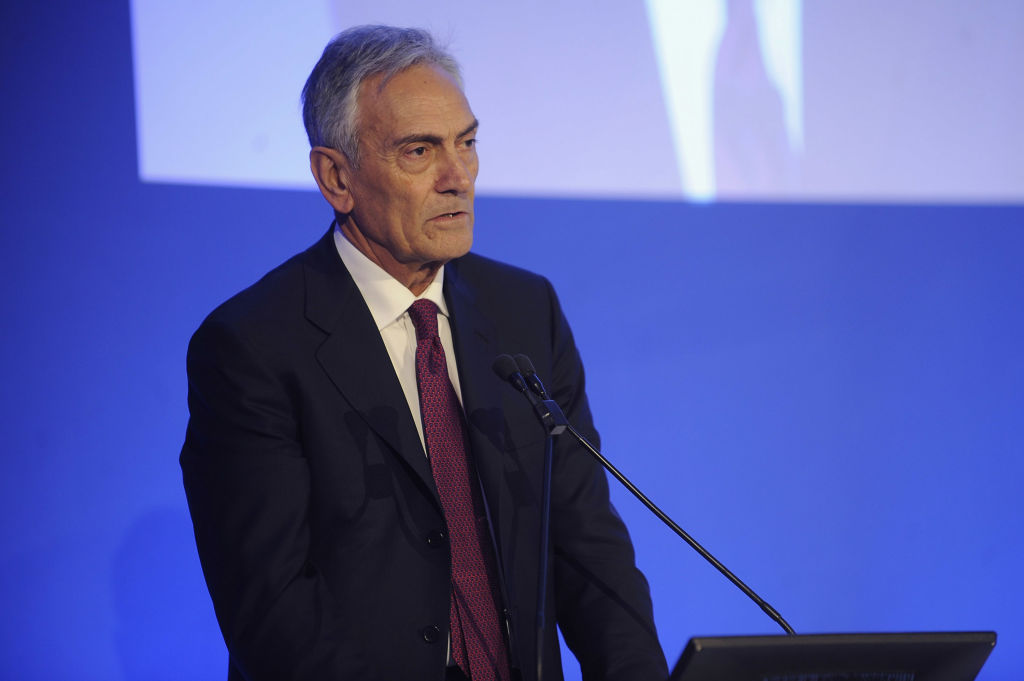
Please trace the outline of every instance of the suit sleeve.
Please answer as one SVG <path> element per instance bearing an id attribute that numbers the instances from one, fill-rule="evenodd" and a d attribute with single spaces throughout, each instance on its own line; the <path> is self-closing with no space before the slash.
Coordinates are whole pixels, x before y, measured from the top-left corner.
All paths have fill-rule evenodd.
<path id="1" fill-rule="evenodd" d="M 371 679 L 376 677 L 346 633 L 359 614 L 348 612 L 332 597 L 309 554 L 310 542 L 309 512 L 310 470 L 300 444 L 297 410 L 284 365 L 265 355 L 228 325 L 207 321 L 196 333 L 189 346 L 188 361 L 190 419 L 180 461 L 202 567 L 234 668 L 251 681 L 278 679 Z"/>
<path id="2" fill-rule="evenodd" d="M 633 547 L 625 525 L 610 503 L 607 477 L 601 465 L 567 435 L 560 437 L 553 464 L 552 533 L 557 618 L 567 644 L 579 660 L 585 681 L 614 680 L 629 681 L 662 680 L 669 676 L 665 658 L 656 634 L 648 583 L 635 564 Z M 553 291 L 549 289 L 552 302 L 552 397 L 563 407 L 570 422 L 595 446 L 600 446 L 586 397 L 583 366 L 570 330 Z"/>

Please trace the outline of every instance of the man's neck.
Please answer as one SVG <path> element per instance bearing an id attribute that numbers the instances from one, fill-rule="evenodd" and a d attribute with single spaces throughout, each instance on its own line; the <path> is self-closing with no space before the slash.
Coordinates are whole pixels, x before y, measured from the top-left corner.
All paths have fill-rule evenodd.
<path id="1" fill-rule="evenodd" d="M 444 263 L 440 261 L 416 264 L 403 263 L 395 259 L 386 248 L 368 239 L 357 229 L 353 228 L 349 220 L 338 216 L 338 225 L 343 236 L 358 250 L 371 261 L 398 281 L 416 296 L 424 292 L 437 275 Z"/>

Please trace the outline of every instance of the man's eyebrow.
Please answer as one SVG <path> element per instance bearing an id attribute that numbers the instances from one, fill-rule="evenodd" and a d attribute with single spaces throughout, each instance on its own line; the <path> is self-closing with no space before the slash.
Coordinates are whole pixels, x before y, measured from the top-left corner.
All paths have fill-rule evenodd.
<path id="1" fill-rule="evenodd" d="M 474 118 L 473 122 L 466 128 L 456 136 L 456 139 L 460 139 L 472 133 L 474 133 L 479 126 L 479 122 L 478 119 Z"/>
<path id="2" fill-rule="evenodd" d="M 396 139 L 393 146 L 398 147 L 415 142 L 422 142 L 435 145 L 441 145 L 444 141 L 442 137 L 436 134 L 424 133 L 415 133 Z M 461 139 L 474 132 L 479 126 L 478 120 L 474 119 L 472 123 L 456 135 L 456 139 Z"/>
<path id="3" fill-rule="evenodd" d="M 424 133 L 414 133 L 398 139 L 394 142 L 394 147 L 400 147 L 413 142 L 422 142 L 434 145 L 439 145 L 444 141 L 439 135 Z"/>

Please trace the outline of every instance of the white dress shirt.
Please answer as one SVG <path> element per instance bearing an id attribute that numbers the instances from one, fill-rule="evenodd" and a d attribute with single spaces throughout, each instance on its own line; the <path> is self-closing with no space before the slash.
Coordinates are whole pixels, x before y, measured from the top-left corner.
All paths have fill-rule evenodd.
<path id="1" fill-rule="evenodd" d="M 439 269 L 434 279 L 420 296 L 413 295 L 411 291 L 372 261 L 352 245 L 336 225 L 334 231 L 334 240 L 338 253 L 361 293 L 374 319 L 403 390 L 423 446 L 426 451 L 416 376 L 415 356 L 417 343 L 415 329 L 407 309 L 418 299 L 429 299 L 438 306 L 438 330 L 446 358 L 449 376 L 460 403 L 462 399 L 447 306 L 443 296 L 444 268 Z"/>

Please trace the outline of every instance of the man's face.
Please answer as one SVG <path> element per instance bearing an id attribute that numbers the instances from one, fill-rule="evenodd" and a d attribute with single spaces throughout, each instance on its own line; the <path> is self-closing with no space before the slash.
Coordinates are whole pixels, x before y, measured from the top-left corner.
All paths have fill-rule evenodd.
<path id="1" fill-rule="evenodd" d="M 365 237 L 370 256 L 390 272 L 392 267 L 411 271 L 431 263 L 442 263 L 467 253 L 472 243 L 474 185 L 479 166 L 474 142 L 478 124 L 461 90 L 451 76 L 437 66 L 416 65 L 394 75 L 381 90 L 379 76 L 365 80 L 360 89 L 358 102 L 359 164 L 350 171 L 347 184 L 353 201 L 348 227 Z"/>

